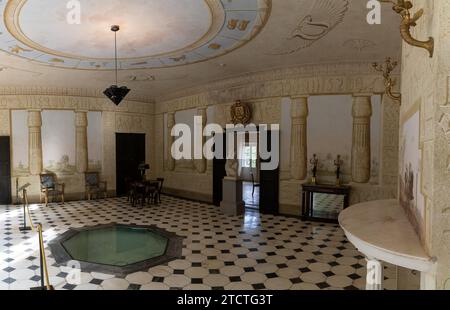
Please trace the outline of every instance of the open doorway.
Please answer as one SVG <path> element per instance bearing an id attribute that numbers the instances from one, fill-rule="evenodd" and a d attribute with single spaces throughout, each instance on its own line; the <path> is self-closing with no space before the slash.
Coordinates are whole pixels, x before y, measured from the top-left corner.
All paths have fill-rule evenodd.
<path id="1" fill-rule="evenodd" d="M 248 155 L 246 159 L 240 162 L 240 178 L 244 177 L 243 192 L 243 199 L 248 209 L 255 209 L 264 214 L 278 214 L 279 206 L 279 165 L 270 170 L 265 170 L 261 169 L 262 163 L 267 163 L 271 162 L 272 158 L 263 159 L 259 157 L 261 144 L 259 145 L 260 132 L 258 127 L 256 134 L 251 134 L 247 131 L 247 135 L 250 139 L 244 139 L 245 143 L 241 143 L 234 146 L 241 152 L 245 151 Z M 226 134 L 216 134 L 214 138 L 216 142 L 221 141 L 223 147 L 220 155 L 215 149 L 215 156 L 213 160 L 213 204 L 219 207 L 223 197 L 223 180 L 226 175 L 225 167 L 226 163 L 227 145 Z M 272 151 L 271 141 L 272 131 L 267 132 L 268 153 Z M 252 171 L 255 183 L 255 191 L 253 191 L 253 184 L 251 176 Z"/>
<path id="2" fill-rule="evenodd" d="M 260 199 L 259 167 L 258 145 L 258 141 L 252 141 L 251 142 L 247 134 L 245 141 L 242 142 L 242 145 L 238 146 L 241 152 L 240 171 L 240 177 L 243 181 L 243 199 L 245 203 L 246 208 L 251 209 L 259 209 Z"/>
<path id="3" fill-rule="evenodd" d="M 116 133 L 116 192 L 119 197 L 127 194 L 127 183 L 132 180 L 139 180 L 141 177 L 138 168 L 141 163 L 145 162 L 145 144 L 146 134 L 140 134 Z"/>

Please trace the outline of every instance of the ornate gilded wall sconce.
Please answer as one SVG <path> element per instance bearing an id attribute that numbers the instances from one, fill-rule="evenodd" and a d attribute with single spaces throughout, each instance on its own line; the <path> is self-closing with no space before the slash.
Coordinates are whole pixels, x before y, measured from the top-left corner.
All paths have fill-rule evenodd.
<path id="1" fill-rule="evenodd" d="M 416 22 L 421 18 L 424 12 L 423 9 L 421 9 L 415 13 L 413 17 L 411 17 L 410 9 L 412 9 L 413 5 L 411 1 L 403 0 L 397 0 L 397 4 L 392 0 L 378 0 L 379 2 L 386 3 L 391 3 L 394 5 L 392 9 L 402 17 L 402 21 L 400 26 L 400 30 L 402 38 L 410 45 L 426 49 L 430 53 L 430 58 L 433 57 L 434 49 L 434 40 L 431 36 L 428 41 L 420 41 L 412 37 L 410 28 L 417 26 Z"/>
<path id="2" fill-rule="evenodd" d="M 392 61 L 390 57 L 387 57 L 385 63 L 383 64 L 373 63 L 372 65 L 376 71 L 382 72 L 385 82 L 386 91 L 385 92 L 388 97 L 396 101 L 401 102 L 401 94 L 395 95 L 393 93 L 393 89 L 396 84 L 396 81 L 391 78 L 391 72 L 397 67 L 398 63 L 397 61 Z"/>

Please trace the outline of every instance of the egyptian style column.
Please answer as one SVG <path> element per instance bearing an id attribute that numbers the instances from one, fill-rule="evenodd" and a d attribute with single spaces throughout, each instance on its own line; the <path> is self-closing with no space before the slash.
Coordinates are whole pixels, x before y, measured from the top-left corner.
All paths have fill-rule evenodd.
<path id="1" fill-rule="evenodd" d="M 291 127 L 291 154 L 290 158 L 291 170 L 291 177 L 296 180 L 304 180 L 307 176 L 307 118 L 309 113 L 308 106 L 308 96 L 304 96 L 300 97 L 292 98 L 291 111 L 292 124 Z"/>
<path id="2" fill-rule="evenodd" d="M 29 169 L 31 175 L 38 175 L 42 172 L 43 166 L 42 143 L 41 131 L 42 123 L 41 110 L 28 110 L 28 116 L 29 150 Z"/>
<path id="3" fill-rule="evenodd" d="M 172 129 L 175 125 L 175 112 L 169 112 L 167 115 L 167 130 L 168 128 L 167 137 L 167 169 L 172 172 L 175 168 L 175 160 L 172 156 L 171 152 L 171 148 L 174 142 L 174 138 L 171 134 Z"/>
<path id="4" fill-rule="evenodd" d="M 76 111 L 75 114 L 76 139 L 76 168 L 78 173 L 85 173 L 88 169 L 88 150 L 87 129 L 88 125 L 87 112 L 83 111 Z"/>
<path id="5" fill-rule="evenodd" d="M 371 143 L 370 128 L 372 112 L 371 95 L 365 94 L 353 96 L 353 106 L 352 110 L 353 120 L 352 156 L 352 181 L 359 183 L 366 183 L 370 180 L 371 166 Z"/>
<path id="6" fill-rule="evenodd" d="M 201 120 L 196 118 L 196 122 L 195 127 L 198 128 L 199 132 L 195 132 L 196 135 L 194 139 L 194 147 L 198 147 L 198 151 L 201 154 L 194 154 L 197 156 L 202 158 L 195 159 L 195 165 L 197 172 L 202 174 L 206 172 L 207 164 L 206 158 L 204 156 L 203 151 L 203 147 L 205 143 L 205 138 L 203 134 L 203 131 L 206 125 L 207 121 L 207 107 L 202 107 L 197 109 L 197 116 L 201 117 Z"/>

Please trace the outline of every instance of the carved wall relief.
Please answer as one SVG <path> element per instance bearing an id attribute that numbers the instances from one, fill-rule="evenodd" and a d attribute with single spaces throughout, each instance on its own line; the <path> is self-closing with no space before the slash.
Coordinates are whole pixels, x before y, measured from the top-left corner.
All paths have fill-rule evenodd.
<path id="1" fill-rule="evenodd" d="M 293 53 L 310 46 L 325 36 L 335 28 L 339 24 L 342 22 L 348 9 L 349 4 L 347 0 L 319 0 L 315 1 L 311 1 L 311 8 L 305 16 L 301 16 L 297 25 L 291 32 L 280 46 L 269 54 L 276 55 L 284 55 Z"/>

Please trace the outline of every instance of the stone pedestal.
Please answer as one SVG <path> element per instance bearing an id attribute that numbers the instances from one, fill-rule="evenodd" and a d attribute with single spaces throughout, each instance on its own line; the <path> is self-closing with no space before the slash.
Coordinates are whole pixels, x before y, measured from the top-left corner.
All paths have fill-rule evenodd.
<path id="1" fill-rule="evenodd" d="M 242 201 L 243 193 L 242 195 L 243 184 L 242 180 L 235 179 L 226 177 L 223 181 L 223 199 L 220 205 L 221 212 L 227 215 L 232 216 L 236 216 L 244 214 L 245 210 L 245 204 L 243 200 Z"/>

